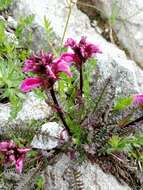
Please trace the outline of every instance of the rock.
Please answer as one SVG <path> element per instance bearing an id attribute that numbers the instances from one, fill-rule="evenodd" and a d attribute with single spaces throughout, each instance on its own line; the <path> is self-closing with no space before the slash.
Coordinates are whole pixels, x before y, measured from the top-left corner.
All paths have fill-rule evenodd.
<path id="1" fill-rule="evenodd" d="M 68 26 L 65 36 L 65 40 L 68 37 L 72 37 L 78 39 L 83 35 L 88 37 L 88 40 L 94 43 L 99 45 L 103 53 L 98 56 L 98 64 L 100 69 L 103 74 L 103 77 L 107 78 L 110 74 L 115 77 L 118 86 L 118 90 L 124 94 L 126 90 L 128 94 L 131 93 L 139 92 L 143 91 L 143 71 L 137 66 L 135 62 L 127 58 L 124 51 L 120 50 L 119 48 L 112 44 L 108 42 L 91 27 L 90 22 L 87 16 L 77 9 L 76 5 L 73 5 L 72 12 Z M 35 0 L 27 0 L 23 1 L 21 0 L 17 2 L 17 6 L 13 10 L 13 14 L 16 19 L 23 15 L 28 14 L 35 14 L 35 21 L 38 27 L 44 28 L 43 17 L 46 16 L 50 21 L 54 31 L 57 36 L 61 38 L 62 37 L 68 13 L 67 3 L 62 1 L 54 0 L 50 1 L 46 0 L 42 2 Z M 42 34 L 41 32 L 38 42 L 38 49 L 40 44 L 45 44 L 41 38 Z"/>
<path id="2" fill-rule="evenodd" d="M 7 20 L 3 17 L 5 16 L 0 15 L 0 22 L 4 22 L 6 27 L 5 33 L 9 42 L 13 43 L 17 46 L 18 45 L 18 41 L 13 31 L 13 30 L 10 29 L 15 29 L 17 25 L 17 22 L 10 16 L 8 16 Z"/>
<path id="3" fill-rule="evenodd" d="M 8 122 L 10 115 L 10 110 L 11 112 L 10 105 L 8 104 L 0 104 L 0 125 L 4 125 Z"/>
<path id="4" fill-rule="evenodd" d="M 17 118 L 12 122 L 15 122 L 19 120 L 22 121 L 26 122 L 31 120 L 33 119 L 37 120 L 39 119 L 43 119 L 49 117 L 51 113 L 51 108 L 46 104 L 44 100 L 42 101 L 36 97 L 33 93 L 29 93 L 28 95 L 27 93 L 27 98 L 25 102 L 23 103 L 23 107 L 21 111 L 18 113 Z M 9 121 L 10 117 L 10 111 L 11 113 L 10 105 L 8 104 L 0 104 L 0 125 L 3 126 Z"/>
<path id="5" fill-rule="evenodd" d="M 61 145 L 63 143 L 67 141 L 68 141 L 68 136 L 66 130 L 57 123 L 55 122 L 49 122 L 42 125 L 42 126 L 40 131 L 38 135 L 35 135 L 35 136 L 32 141 L 31 146 L 34 148 L 45 150 L 49 150 Z"/>
<path id="6" fill-rule="evenodd" d="M 66 155 L 62 155 L 59 159 L 57 163 L 51 166 L 48 166 L 47 171 L 47 176 L 51 176 L 49 177 L 48 178 L 48 184 L 49 189 L 53 190 L 60 190 L 58 189 L 66 190 L 70 189 L 71 186 L 74 186 L 75 183 L 74 176 L 76 173 L 80 174 L 78 180 L 83 184 L 82 186 L 84 190 L 130 190 L 129 186 L 119 184 L 117 180 L 112 176 L 104 173 L 97 165 L 93 165 L 89 162 L 83 162 L 81 166 L 75 163 L 69 159 Z"/>
<path id="7" fill-rule="evenodd" d="M 17 25 L 16 19 L 15 21 L 14 18 L 10 16 L 9 15 L 7 19 L 8 25 L 9 27 L 13 29 L 16 29 Z"/>
<path id="8" fill-rule="evenodd" d="M 0 16 L 0 21 L 4 21 L 5 23 L 5 19 L 1 14 Z"/>
<path id="9" fill-rule="evenodd" d="M 102 17 L 106 18 L 110 21 L 112 18 L 111 25 L 112 27 L 116 33 L 119 40 L 128 51 L 132 59 L 133 59 L 143 67 L 143 55 L 142 57 L 143 51 L 143 34 L 142 36 L 143 28 L 143 10 L 142 12 L 143 6 L 143 1 L 141 0 L 133 0 L 135 1 L 129 0 L 124 1 L 118 0 L 115 1 L 111 0 L 83 0 L 85 2 L 91 5 L 95 6 L 97 7 L 91 10 L 90 8 L 90 13 L 95 13 L 96 8 L 97 9 L 98 9 Z M 83 9 L 87 9 L 87 7 L 82 5 Z"/>
<path id="10" fill-rule="evenodd" d="M 35 15 L 35 18 L 33 22 L 31 27 L 32 29 L 32 41 L 31 48 L 34 52 L 35 51 L 43 49 L 49 50 L 48 43 L 49 45 L 49 40 L 45 31 L 44 24 L 44 16 L 46 16 L 45 11 L 47 10 L 42 10 L 41 8 L 43 7 L 44 8 L 42 9 L 47 8 L 47 0 L 45 3 L 45 1 L 41 3 L 40 8 L 38 2 L 34 1 L 32 6 L 32 0 L 31 2 L 30 0 L 31 6 L 27 0 L 24 4 L 22 1 L 13 0 L 13 5 L 10 10 L 13 12 L 13 16 L 16 21 L 18 22 L 21 17 L 25 17 L 29 15 Z M 54 46 L 55 43 L 57 43 L 57 36 L 52 31 L 52 43 L 50 43 Z M 24 38 L 27 38 L 27 33 L 29 33 L 29 30 L 25 30 Z M 38 12 L 39 15 L 37 15 L 37 10 Z M 36 6 L 34 11 L 34 6 Z M 42 16 L 38 16 L 41 15 L 42 13 Z M 18 10 L 15 9 L 19 8 L 18 9 Z"/>
<path id="11" fill-rule="evenodd" d="M 16 44 L 14 45 L 17 46 L 18 46 L 19 42 L 18 44 L 18 39 L 16 37 L 14 33 L 5 31 L 5 33 L 7 36 L 8 42 Z"/>

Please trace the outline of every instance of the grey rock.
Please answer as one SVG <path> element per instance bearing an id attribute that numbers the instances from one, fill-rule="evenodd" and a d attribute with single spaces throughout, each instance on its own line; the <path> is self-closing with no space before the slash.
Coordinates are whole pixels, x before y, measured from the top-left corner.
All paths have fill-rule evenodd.
<path id="1" fill-rule="evenodd" d="M 7 38 L 10 43 L 14 43 L 16 47 L 17 45 L 18 47 L 18 43 L 19 44 L 17 39 L 14 33 L 5 31 L 5 33 L 7 36 Z"/>
<path id="2" fill-rule="evenodd" d="M 27 98 L 24 103 L 22 109 L 18 114 L 16 119 L 13 121 L 11 122 L 22 121 L 29 121 L 33 119 L 37 120 L 40 119 L 48 118 L 51 114 L 51 108 L 46 104 L 44 100 L 43 101 L 37 98 L 33 93 L 29 93 L 28 95 L 27 93 Z M 10 113 L 11 111 L 10 104 L 0 104 L 0 125 L 3 126 L 10 120 Z"/>
<path id="3" fill-rule="evenodd" d="M 10 16 L 9 15 L 7 19 L 8 25 L 9 27 L 13 29 L 17 29 L 16 28 L 18 24 L 14 18 Z"/>
<path id="4" fill-rule="evenodd" d="M 5 21 L 5 19 L 1 14 L 0 17 L 0 21 Z"/>
<path id="5" fill-rule="evenodd" d="M 143 1 L 141 0 L 123 0 L 125 1 L 117 0 L 113 1 L 113 0 L 83 0 L 90 4 L 97 7 L 95 8 L 98 9 L 101 15 L 105 18 L 106 18 L 110 21 L 112 16 L 114 20 L 111 24 L 112 27 L 116 33 L 119 40 L 128 51 L 129 52 L 132 59 L 133 59 L 143 67 L 143 55 L 142 57 L 143 51 L 143 34 L 142 36 L 143 28 Z M 95 9 L 93 9 L 92 12 L 95 12 Z"/>
<path id="6" fill-rule="evenodd" d="M 57 162 L 57 163 L 51 166 L 48 166 L 47 171 L 47 176 L 51 176 L 49 177 L 48 178 L 48 184 L 47 184 L 50 190 L 57 190 L 61 189 L 64 190 L 68 190 L 73 186 L 74 186 L 75 181 L 73 176 L 76 172 L 80 174 L 78 179 L 82 184 L 83 189 L 86 190 L 130 190 L 129 186 L 119 184 L 115 178 L 111 175 L 108 175 L 103 172 L 97 165 L 93 165 L 89 162 L 85 162 L 80 165 L 70 160 L 68 156 L 64 155 L 62 155 Z"/>
<path id="7" fill-rule="evenodd" d="M 69 141 L 68 140 L 68 136 L 66 130 L 57 123 L 55 122 L 49 122 L 42 125 L 41 129 L 38 134 L 37 136 L 36 134 L 32 141 L 31 146 L 34 148 L 45 150 L 50 150 L 54 148 L 59 146 L 65 142 Z"/>

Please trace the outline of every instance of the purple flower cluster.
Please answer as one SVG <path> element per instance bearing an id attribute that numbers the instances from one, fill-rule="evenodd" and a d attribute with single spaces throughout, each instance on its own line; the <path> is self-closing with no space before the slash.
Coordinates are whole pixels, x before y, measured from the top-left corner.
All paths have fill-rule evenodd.
<path id="1" fill-rule="evenodd" d="M 34 88 L 41 86 L 42 87 L 45 89 L 50 88 L 59 78 L 59 73 L 63 72 L 67 74 L 70 78 L 72 75 L 71 71 L 70 73 L 70 68 L 69 64 L 61 58 L 55 59 L 54 58 L 53 54 L 49 53 L 45 53 L 42 51 L 38 54 L 33 54 L 30 58 L 25 61 L 23 71 L 26 72 L 31 72 L 38 75 L 36 76 L 38 77 L 32 77 L 25 79 L 21 85 L 21 90 L 24 92 L 28 92 Z"/>
<path id="2" fill-rule="evenodd" d="M 16 145 L 13 141 L 4 141 L 0 143 L 0 152 L 3 156 L 4 154 L 5 162 L 5 163 L 9 163 L 13 165 L 13 163 L 16 167 L 16 171 L 19 173 L 21 173 L 23 168 L 23 164 L 25 157 L 26 153 L 32 149 L 28 148 L 21 148 Z"/>
<path id="3" fill-rule="evenodd" d="M 66 42 L 65 43 L 65 47 L 70 47 L 73 51 L 73 53 L 66 53 L 62 55 L 62 57 L 65 61 L 70 62 L 74 62 L 78 70 L 79 70 L 79 69 L 82 65 L 84 63 L 90 58 L 97 54 L 98 53 L 102 53 L 98 46 L 91 43 L 87 42 L 85 37 L 82 37 L 80 41 L 78 43 L 74 40 L 72 38 L 68 38 Z"/>
<path id="4" fill-rule="evenodd" d="M 24 92 L 28 92 L 34 88 L 38 87 L 42 87 L 45 89 L 52 87 L 55 82 L 59 79 L 59 74 L 62 72 L 66 74 L 70 77 L 72 77 L 72 74 L 70 70 L 71 63 L 75 63 L 75 65 L 77 69 L 81 68 L 82 64 L 84 63 L 90 58 L 97 53 L 101 53 L 100 49 L 96 45 L 86 42 L 86 38 L 82 37 L 78 44 L 76 41 L 71 38 L 68 39 L 65 44 L 65 47 L 70 47 L 73 51 L 73 53 L 64 53 L 59 57 L 61 58 L 54 59 L 54 55 L 50 53 L 46 53 L 42 51 L 38 54 L 33 54 L 30 58 L 25 61 L 23 71 L 26 72 L 31 72 L 37 75 L 36 77 L 31 77 L 24 80 L 21 85 L 21 90 Z"/>

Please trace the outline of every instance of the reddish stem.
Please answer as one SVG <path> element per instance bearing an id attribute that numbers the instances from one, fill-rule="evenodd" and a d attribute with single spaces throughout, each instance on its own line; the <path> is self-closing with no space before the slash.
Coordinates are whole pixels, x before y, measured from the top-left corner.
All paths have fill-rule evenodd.
<path id="1" fill-rule="evenodd" d="M 80 67 L 80 95 L 82 98 L 83 90 L 83 75 L 82 64 Z"/>
<path id="2" fill-rule="evenodd" d="M 62 121 L 65 128 L 69 134 L 70 135 L 72 135 L 70 130 L 65 120 L 64 115 L 61 108 L 60 107 L 58 101 L 56 97 L 55 92 L 53 88 L 53 86 L 50 91 L 51 95 L 52 98 L 55 105 L 55 107 L 61 120 Z"/>

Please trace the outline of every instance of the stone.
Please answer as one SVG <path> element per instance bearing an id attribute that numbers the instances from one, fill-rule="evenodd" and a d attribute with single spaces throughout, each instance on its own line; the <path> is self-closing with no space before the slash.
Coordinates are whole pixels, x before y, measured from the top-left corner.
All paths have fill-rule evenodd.
<path id="1" fill-rule="evenodd" d="M 10 115 L 10 110 L 11 112 L 10 105 L 8 104 L 0 104 L 0 125 L 4 125 L 8 122 Z"/>
<path id="2" fill-rule="evenodd" d="M 34 148 L 45 150 L 50 150 L 54 148 L 59 146 L 65 142 L 69 141 L 68 140 L 68 136 L 66 130 L 57 123 L 55 122 L 49 122 L 42 125 L 40 132 L 39 131 L 38 135 L 35 135 L 32 141 L 31 146 Z"/>
<path id="3" fill-rule="evenodd" d="M 116 33 L 117 36 L 122 45 L 127 49 L 132 59 L 136 61 L 142 68 L 143 66 L 143 55 L 142 57 L 143 51 L 143 34 L 142 36 L 143 28 L 143 1 L 141 0 L 133 0 L 135 1 L 129 0 L 124 1 L 118 0 L 114 0 L 116 1 L 110 0 L 84 0 L 81 2 L 83 2 L 87 3 L 95 7 L 91 10 L 90 8 L 90 12 L 94 13 L 97 9 L 99 11 L 101 16 L 109 20 L 110 21 L 112 17 L 113 22 L 112 20 L 111 22 L 111 26 Z M 87 7 L 82 5 L 83 9 L 87 9 Z M 96 20 L 96 15 L 95 18 Z"/>
<path id="4" fill-rule="evenodd" d="M 9 32 L 5 31 L 5 33 L 7 36 L 8 42 L 13 43 L 16 45 L 14 46 L 18 46 L 19 42 L 18 44 L 18 39 L 16 37 L 14 33 Z"/>
<path id="5" fill-rule="evenodd" d="M 63 154 L 59 159 L 56 164 L 51 165 L 53 166 L 48 166 L 47 171 L 47 176 L 51 176 L 48 179 L 48 185 L 49 189 L 53 190 L 60 190 L 58 189 L 66 190 L 70 189 L 70 186 L 75 184 L 74 183 L 73 176 L 72 176 L 74 171 L 80 173 L 80 177 L 79 179 L 83 185 L 82 186 L 84 190 L 130 190 L 130 188 L 126 185 L 121 185 L 112 175 L 106 174 L 95 164 L 93 165 L 89 162 L 85 161 L 87 162 L 82 163 L 82 165 L 79 165 L 70 160 L 69 157 Z"/>
<path id="6" fill-rule="evenodd" d="M 0 16 L 0 21 L 4 21 L 5 23 L 5 19 L 1 14 Z"/>
<path id="7" fill-rule="evenodd" d="M 29 121 L 33 119 L 38 120 L 42 119 L 47 118 L 51 115 L 51 108 L 46 104 L 44 100 L 38 99 L 33 93 L 29 93 L 28 95 L 27 93 L 27 97 L 20 112 L 18 114 L 16 118 L 13 122 L 19 121 L 23 121 L 25 122 Z M 0 125 L 3 126 L 10 120 L 10 111 L 11 113 L 10 104 L 8 103 L 6 104 L 0 104 Z"/>
<path id="8" fill-rule="evenodd" d="M 17 29 L 16 28 L 18 24 L 14 18 L 10 16 L 9 15 L 7 19 L 8 25 L 9 27 L 13 29 Z"/>

